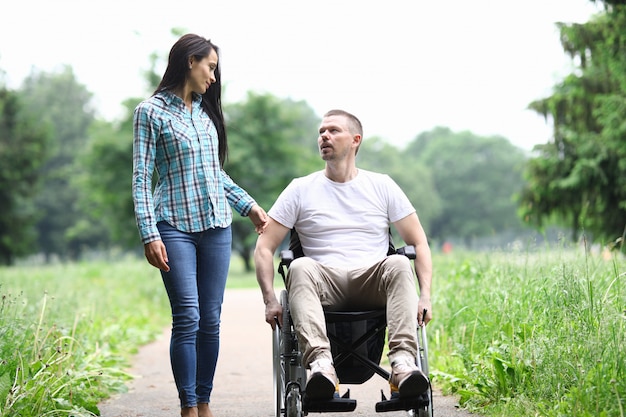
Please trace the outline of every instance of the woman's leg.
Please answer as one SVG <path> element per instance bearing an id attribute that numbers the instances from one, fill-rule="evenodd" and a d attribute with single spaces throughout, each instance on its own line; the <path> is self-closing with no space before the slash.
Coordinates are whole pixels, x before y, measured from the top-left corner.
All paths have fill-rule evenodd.
<path id="1" fill-rule="evenodd" d="M 165 222 L 158 223 L 160 233 L 168 254 L 170 272 L 161 272 L 163 280 L 170 302 L 172 313 L 172 332 L 170 344 L 170 357 L 172 369 L 182 408 L 193 408 L 197 407 L 196 386 L 197 362 L 196 357 L 196 342 L 200 318 L 198 298 L 196 249 L 196 237 L 192 234 L 181 232 Z"/>
<path id="2" fill-rule="evenodd" d="M 213 417 L 213 415 L 211 411 L 208 403 L 199 403 L 198 406 L 198 417 Z"/>
<path id="3" fill-rule="evenodd" d="M 197 284 L 199 297 L 200 319 L 197 347 L 197 395 L 198 403 L 204 404 L 209 403 L 210 399 L 219 351 L 220 341 L 220 319 L 226 281 L 230 264 L 232 240 L 231 227 L 206 230 L 198 243 L 198 273 Z M 204 410 L 204 405 L 200 408 Z"/>

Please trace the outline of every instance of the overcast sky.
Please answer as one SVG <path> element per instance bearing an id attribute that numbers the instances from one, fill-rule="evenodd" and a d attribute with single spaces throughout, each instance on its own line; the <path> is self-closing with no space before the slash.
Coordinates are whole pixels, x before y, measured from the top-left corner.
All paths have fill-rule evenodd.
<path id="1" fill-rule="evenodd" d="M 600 9 L 588 0 L 450 0 L 446 1 L 394 0 L 375 2 L 364 0 L 267 1 L 249 0 L 197 1 L 129 0 L 89 1 L 81 0 L 35 0 L 11 3 L 10 9 L 4 6 L 0 20 L 0 67 L 10 88 L 17 88 L 32 69 L 54 71 L 64 64 L 72 66 L 77 77 L 95 96 L 95 103 L 101 116 L 110 120 L 119 117 L 124 98 L 149 96 L 142 74 L 148 67 L 150 52 L 166 55 L 175 40 L 170 31 L 174 26 L 209 38 L 221 48 L 222 78 L 226 87 L 224 101 L 240 101 L 248 90 L 308 102 L 319 116 L 331 108 L 341 108 L 356 114 L 363 123 L 366 137 L 377 135 L 401 147 L 423 132 L 442 125 L 457 131 L 468 130 L 481 135 L 502 135 L 524 150 L 548 140 L 552 131 L 540 115 L 525 109 L 531 101 L 551 95 L 552 87 L 572 70 L 572 62 L 562 51 L 555 22 L 585 22 Z"/>

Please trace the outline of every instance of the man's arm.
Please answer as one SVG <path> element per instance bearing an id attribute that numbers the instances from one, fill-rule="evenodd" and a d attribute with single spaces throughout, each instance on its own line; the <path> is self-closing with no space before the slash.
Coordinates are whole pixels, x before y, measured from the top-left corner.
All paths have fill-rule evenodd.
<path id="1" fill-rule="evenodd" d="M 418 280 L 420 295 L 418 306 L 418 323 L 428 323 L 432 318 L 431 290 L 432 274 L 432 263 L 431 254 L 426 235 L 422 226 L 416 213 L 412 214 L 394 223 L 395 226 L 404 242 L 408 245 L 413 245 L 416 250 L 416 258 L 414 264 L 415 270 Z M 427 311 L 426 317 L 422 317 L 425 308 Z"/>
<path id="2" fill-rule="evenodd" d="M 254 253 L 254 257 L 257 280 L 261 290 L 265 306 L 265 320 L 275 329 L 275 319 L 276 317 L 282 327 L 282 307 L 276 297 L 274 289 L 274 253 L 287 234 L 289 229 L 276 221 L 270 217 L 264 232 L 258 237 Z"/>

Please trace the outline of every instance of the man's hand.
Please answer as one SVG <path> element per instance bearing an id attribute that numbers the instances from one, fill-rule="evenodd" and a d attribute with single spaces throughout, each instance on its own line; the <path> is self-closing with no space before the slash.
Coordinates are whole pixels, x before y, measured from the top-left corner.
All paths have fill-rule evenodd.
<path id="1" fill-rule="evenodd" d="M 430 299 L 424 297 L 420 297 L 418 304 L 418 313 L 417 320 L 419 326 L 425 326 L 428 322 L 432 320 L 432 307 Z"/>
<path id="2" fill-rule="evenodd" d="M 167 252 L 165 246 L 161 240 L 157 240 L 148 243 L 144 245 L 144 250 L 145 256 L 148 262 L 155 267 L 165 272 L 169 272 L 168 259 Z"/>
<path id="3" fill-rule="evenodd" d="M 267 215 L 267 224 L 264 231 L 258 236 L 254 254 L 254 258 L 257 281 L 260 287 L 265 308 L 265 321 L 271 325 L 272 329 L 275 329 L 277 324 L 282 326 L 283 322 L 282 311 L 282 307 L 277 299 L 274 286 L 274 253 L 289 231 L 290 230 Z"/>
<path id="4" fill-rule="evenodd" d="M 268 302 L 265 307 L 265 318 L 266 322 L 270 324 L 273 330 L 275 330 L 277 323 L 281 328 L 283 324 L 283 319 L 282 315 L 283 309 L 280 303 L 276 300 Z"/>

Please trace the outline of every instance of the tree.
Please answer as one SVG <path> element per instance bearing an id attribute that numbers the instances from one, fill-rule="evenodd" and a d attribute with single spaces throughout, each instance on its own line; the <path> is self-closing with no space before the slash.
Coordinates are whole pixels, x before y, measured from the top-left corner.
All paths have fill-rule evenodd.
<path id="1" fill-rule="evenodd" d="M 441 199 L 442 210 L 433 220 L 430 225 L 430 236 L 441 241 L 457 238 L 463 239 L 467 245 L 471 246 L 473 239 L 513 230 L 520 230 L 522 226 L 516 214 L 516 206 L 513 199 L 514 195 L 522 189 L 523 183 L 521 172 L 526 157 L 521 149 L 517 148 L 504 138 L 498 136 L 481 137 L 468 132 L 455 133 L 446 128 L 436 128 L 431 131 L 422 133 L 408 145 L 406 153 L 414 156 L 416 161 L 428 167 L 433 177 L 436 190 Z"/>
<path id="2" fill-rule="evenodd" d="M 225 110 L 227 123 L 229 146 L 229 158 L 225 168 L 233 180 L 249 192 L 262 207 L 269 209 L 281 191 L 294 177 L 303 175 L 324 166 L 317 152 L 316 134 L 320 120 L 305 102 L 278 98 L 270 94 L 258 94 L 249 92 L 246 99 L 242 102 L 226 106 Z M 250 221 L 235 215 L 233 223 L 234 250 L 242 256 L 247 270 L 252 270 L 251 255 L 257 237 Z"/>
<path id="3" fill-rule="evenodd" d="M 130 180 L 132 172 L 132 109 L 137 105 L 138 100 L 127 100 L 128 115 L 122 122 L 112 123 L 101 120 L 96 121 L 89 130 L 90 144 L 78 161 L 87 168 L 77 183 L 80 188 L 79 207 L 89 220 L 75 225 L 70 231 L 73 236 L 86 236 L 97 231 L 103 238 L 104 247 L 115 245 L 129 249 L 137 248 L 140 243 L 134 216 L 134 207 L 131 193 Z M 94 230 L 94 224 L 100 224 L 102 230 Z"/>
<path id="4" fill-rule="evenodd" d="M 79 202 L 81 209 L 91 217 L 99 219 L 105 230 L 101 231 L 102 235 L 109 237 L 111 243 L 127 249 L 135 249 L 141 246 L 134 215 L 134 205 L 131 192 L 133 129 L 133 110 L 144 98 L 127 98 L 122 104 L 126 110 L 125 115 L 118 122 L 97 121 L 89 131 L 90 143 L 81 156 L 80 163 L 86 170 L 79 183 L 81 191 Z M 158 53 L 154 52 L 149 56 L 149 67 L 144 72 L 148 96 L 156 89 L 161 78 L 156 69 L 160 62 Z M 93 230 L 91 222 L 83 222 L 72 229 L 72 235 L 83 235 Z M 172 30 L 173 35 L 179 32 Z M 153 181 L 157 179 L 155 174 Z"/>
<path id="5" fill-rule="evenodd" d="M 558 24 L 564 50 L 579 63 L 577 70 L 555 86 L 552 96 L 531 103 L 529 107 L 553 122 L 553 138 L 548 144 L 535 146 L 536 157 L 530 160 L 525 173 L 528 183 L 520 197 L 521 213 L 525 220 L 540 226 L 546 221 L 555 217 L 570 225 L 573 237 L 576 241 L 581 230 L 585 230 L 591 240 L 606 242 L 622 242 L 626 231 L 626 122 L 626 22 L 626 6 L 605 1 L 606 11 L 584 24 Z"/>
<path id="6" fill-rule="evenodd" d="M 36 235 L 34 227 L 39 213 L 31 200 L 38 191 L 41 180 L 40 167 L 45 163 L 49 148 L 50 128 L 46 123 L 41 123 L 36 114 L 29 111 L 16 92 L 0 87 L 0 253 L 0 264 L 11 265 L 17 257 L 31 254 Z"/>
<path id="7" fill-rule="evenodd" d="M 76 163 L 76 157 L 88 142 L 87 131 L 94 119 L 94 110 L 90 107 L 91 95 L 84 86 L 78 83 L 70 67 L 65 67 L 58 73 L 33 72 L 26 78 L 20 92 L 29 111 L 35 113 L 40 121 L 47 123 L 52 127 L 51 147 L 51 155 L 40 171 L 44 179 L 42 191 L 36 195 L 35 204 L 44 214 L 37 224 L 39 249 L 49 258 L 53 253 L 63 258 L 76 258 L 84 246 L 90 245 L 90 239 L 68 239 L 67 231 L 81 219 L 81 213 L 76 203 L 79 199 L 79 190 L 73 182 L 75 178 L 80 177 L 85 168 Z"/>

